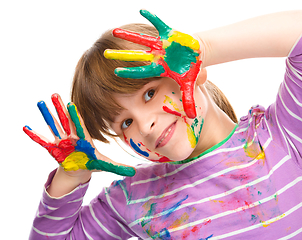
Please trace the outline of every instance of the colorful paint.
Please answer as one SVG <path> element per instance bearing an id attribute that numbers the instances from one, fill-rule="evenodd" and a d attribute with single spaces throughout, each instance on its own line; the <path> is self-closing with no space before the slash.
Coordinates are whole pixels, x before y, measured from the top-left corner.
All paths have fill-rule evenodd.
<path id="1" fill-rule="evenodd" d="M 45 121 L 52 131 L 54 135 L 60 139 L 61 138 L 56 126 L 53 118 L 46 105 L 44 101 L 39 101 L 37 105 L 44 118 Z"/>
<path id="2" fill-rule="evenodd" d="M 177 104 L 173 101 L 173 99 L 166 95 L 165 94 L 165 98 L 164 103 L 169 103 L 174 109 L 176 111 L 180 113 L 180 112 L 183 110 L 179 108 Z"/>
<path id="3" fill-rule="evenodd" d="M 73 104 L 68 104 L 68 109 L 71 119 L 75 126 L 77 134 L 79 138 L 74 145 L 70 138 L 61 140 L 58 144 L 48 142 L 35 133 L 31 128 L 27 126 L 23 127 L 24 132 L 34 141 L 36 142 L 46 149 L 66 171 L 76 171 L 80 169 L 89 170 L 99 170 L 111 172 L 124 176 L 134 176 L 136 171 L 133 167 L 130 167 L 115 165 L 111 163 L 97 159 L 94 147 L 85 138 L 84 132 L 76 106 Z M 39 101 L 38 105 L 45 120 L 55 135 L 56 137 L 55 130 L 56 130 L 53 117 L 43 101 Z M 54 96 L 53 98 L 54 104 L 58 113 L 60 120 L 63 119 L 64 129 L 68 129 L 70 134 L 69 122 L 64 122 L 68 119 L 63 109 L 58 97 Z"/>
<path id="4" fill-rule="evenodd" d="M 69 123 L 69 121 L 64 111 L 61 101 L 60 96 L 57 94 L 53 94 L 51 97 L 53 103 L 55 107 L 59 118 L 64 130 L 68 136 L 69 135 L 71 134 Z"/>
<path id="5" fill-rule="evenodd" d="M 187 127 L 187 131 L 188 139 L 191 144 L 191 147 L 194 148 L 198 142 L 199 138 L 201 134 L 201 132 L 203 125 L 204 119 L 200 120 L 202 121 L 200 123 L 196 117 L 191 125 L 189 125 L 186 121 Z"/>
<path id="6" fill-rule="evenodd" d="M 117 29 L 113 30 L 113 35 L 116 37 L 149 47 L 151 50 L 147 51 L 119 50 L 112 50 L 108 49 L 104 52 L 104 56 L 109 59 L 116 59 L 126 61 L 148 61 L 152 64 L 144 66 L 131 68 L 116 68 L 115 73 L 117 76 L 125 78 L 138 79 L 154 77 L 169 77 L 175 80 L 180 85 L 180 89 L 182 93 L 182 100 L 185 112 L 188 117 L 192 119 L 196 117 L 194 94 L 195 83 L 200 70 L 202 61 L 200 59 L 199 42 L 191 36 L 174 30 L 168 26 L 154 14 L 152 14 L 146 10 L 141 10 L 139 13 L 152 23 L 159 33 L 159 38 L 132 32 L 121 29 Z"/>
<path id="7" fill-rule="evenodd" d="M 83 128 L 81 124 L 77 109 L 74 103 L 69 103 L 67 107 L 68 111 L 70 115 L 71 119 L 75 125 L 78 137 L 84 139 L 85 139 L 85 136 Z"/>
<path id="8" fill-rule="evenodd" d="M 163 110 L 166 112 L 177 116 L 180 117 L 182 116 L 181 113 L 180 113 L 176 111 L 172 110 L 166 106 L 163 106 Z"/>
<path id="9" fill-rule="evenodd" d="M 130 139 L 130 146 L 139 154 L 145 157 L 149 157 L 149 153 L 145 151 L 141 150 L 139 145 L 136 145 L 132 139 Z"/>

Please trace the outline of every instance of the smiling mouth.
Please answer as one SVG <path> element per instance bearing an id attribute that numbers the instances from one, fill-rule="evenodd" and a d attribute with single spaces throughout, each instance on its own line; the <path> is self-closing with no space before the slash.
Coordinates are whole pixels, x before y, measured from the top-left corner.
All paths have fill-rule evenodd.
<path id="1" fill-rule="evenodd" d="M 177 121 L 176 121 L 173 123 L 165 129 L 157 140 L 155 146 L 155 148 L 159 148 L 164 146 L 168 143 L 172 136 L 175 130 L 176 124 Z"/>

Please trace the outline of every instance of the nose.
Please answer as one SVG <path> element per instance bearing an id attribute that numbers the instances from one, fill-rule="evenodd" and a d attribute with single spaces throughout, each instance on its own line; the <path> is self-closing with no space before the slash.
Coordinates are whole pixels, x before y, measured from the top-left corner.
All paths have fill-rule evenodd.
<path id="1" fill-rule="evenodd" d="M 141 113 L 137 120 L 138 124 L 138 129 L 140 134 L 145 137 L 146 136 L 148 136 L 153 130 L 155 126 L 156 120 L 154 115 L 149 114 Z"/>

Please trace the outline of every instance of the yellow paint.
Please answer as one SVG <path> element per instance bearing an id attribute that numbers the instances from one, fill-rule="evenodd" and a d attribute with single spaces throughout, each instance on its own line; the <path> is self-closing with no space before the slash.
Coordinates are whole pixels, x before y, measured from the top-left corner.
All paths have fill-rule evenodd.
<path id="1" fill-rule="evenodd" d="M 166 94 L 165 97 L 164 103 L 168 103 L 167 102 L 173 107 L 175 111 L 179 112 L 183 111 L 183 109 L 179 109 L 178 105 L 168 96 Z"/>
<path id="2" fill-rule="evenodd" d="M 185 212 L 185 214 L 184 212 L 180 218 L 175 220 L 171 225 L 170 228 L 176 228 L 180 226 L 181 225 L 183 225 L 183 223 L 187 222 L 189 218 L 189 214 Z"/>
<path id="3" fill-rule="evenodd" d="M 177 42 L 183 46 L 185 46 L 197 51 L 198 51 L 200 47 L 199 42 L 190 35 L 181 32 L 175 31 L 173 31 L 173 34 L 169 37 L 168 41 L 170 42 L 175 41 L 173 42 Z"/>
<path id="4" fill-rule="evenodd" d="M 284 214 L 281 215 L 277 217 L 276 218 L 261 222 L 263 226 L 264 227 L 268 227 L 270 224 L 275 222 L 281 219 L 286 215 Z"/>
<path id="5" fill-rule="evenodd" d="M 262 163 L 263 166 L 265 163 L 265 153 L 263 151 L 256 157 L 257 161 L 258 159 L 260 163 Z"/>
<path id="6" fill-rule="evenodd" d="M 61 164 L 65 171 L 75 171 L 81 169 L 87 169 L 85 164 L 89 161 L 89 159 L 85 153 L 81 152 L 72 152 Z"/>
<path id="7" fill-rule="evenodd" d="M 188 139 L 191 144 L 191 147 L 194 148 L 195 148 L 196 144 L 197 144 L 195 135 L 193 131 L 193 130 L 188 123 L 186 123 L 187 125 L 187 131 Z"/>
<path id="8" fill-rule="evenodd" d="M 150 53 L 147 53 L 143 51 L 127 50 L 113 50 L 107 49 L 106 51 L 105 49 L 104 56 L 108 59 L 113 59 L 125 61 L 153 61 L 154 57 L 154 55 Z"/>
<path id="9" fill-rule="evenodd" d="M 218 200 L 211 200 L 215 203 L 224 203 L 224 201 Z"/>

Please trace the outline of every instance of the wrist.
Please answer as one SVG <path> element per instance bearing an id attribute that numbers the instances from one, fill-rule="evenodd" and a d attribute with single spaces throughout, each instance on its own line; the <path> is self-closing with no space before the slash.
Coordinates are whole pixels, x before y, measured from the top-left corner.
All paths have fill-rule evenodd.
<path id="1" fill-rule="evenodd" d="M 61 197 L 69 193 L 72 191 L 81 184 L 87 183 L 90 180 L 92 172 L 88 171 L 73 171 L 67 172 L 61 167 L 59 167 L 56 172 L 49 187 L 47 189 L 48 194 L 52 197 L 56 197 L 54 198 Z"/>

